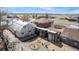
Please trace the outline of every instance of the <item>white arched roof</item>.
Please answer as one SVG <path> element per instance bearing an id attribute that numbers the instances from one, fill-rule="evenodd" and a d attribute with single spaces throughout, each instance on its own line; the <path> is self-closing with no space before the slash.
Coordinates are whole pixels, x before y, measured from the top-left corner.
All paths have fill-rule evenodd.
<path id="1" fill-rule="evenodd" d="M 11 20 L 12 24 L 10 26 L 9 24 L 9 29 L 12 29 L 16 31 L 20 32 L 23 27 L 25 26 L 29 27 L 26 25 L 31 24 L 32 26 L 36 26 L 34 24 L 28 21 L 29 22 L 23 22 L 22 20 L 18 19 L 19 20 L 15 19 L 12 21 Z"/>

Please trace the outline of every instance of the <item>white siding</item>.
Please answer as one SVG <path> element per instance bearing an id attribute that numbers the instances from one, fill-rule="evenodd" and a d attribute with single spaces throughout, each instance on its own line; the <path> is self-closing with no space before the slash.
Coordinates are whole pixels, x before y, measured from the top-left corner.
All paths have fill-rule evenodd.
<path id="1" fill-rule="evenodd" d="M 20 20 L 14 20 L 13 22 L 9 27 L 9 29 L 13 32 L 19 37 L 22 37 L 27 36 L 33 34 L 34 34 L 34 32 L 35 26 L 34 28 L 35 25 L 30 22 L 23 22 Z M 15 32 L 16 32 L 17 33 L 15 33 Z"/>

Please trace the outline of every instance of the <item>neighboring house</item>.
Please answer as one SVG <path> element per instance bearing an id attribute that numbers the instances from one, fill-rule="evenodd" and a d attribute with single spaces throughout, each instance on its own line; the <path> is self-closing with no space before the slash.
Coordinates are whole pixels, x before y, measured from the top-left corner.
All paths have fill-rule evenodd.
<path id="1" fill-rule="evenodd" d="M 40 18 L 42 19 L 37 19 L 35 22 L 35 23 L 38 27 L 47 28 L 52 26 L 50 25 L 52 25 L 54 21 L 52 19 L 44 18 Z"/>
<path id="2" fill-rule="evenodd" d="M 74 21 L 79 22 L 79 16 L 72 16 L 74 17 L 69 17 L 68 20 L 70 21 Z"/>
<path id="3" fill-rule="evenodd" d="M 63 41 L 68 44 L 77 48 L 79 48 L 79 26 L 72 25 L 70 26 L 63 29 L 65 30 L 61 33 L 62 41 Z"/>
<path id="4" fill-rule="evenodd" d="M 77 29 L 75 29 L 65 28 L 63 32 L 63 36 L 67 37 L 74 40 L 79 41 L 79 30 Z"/>

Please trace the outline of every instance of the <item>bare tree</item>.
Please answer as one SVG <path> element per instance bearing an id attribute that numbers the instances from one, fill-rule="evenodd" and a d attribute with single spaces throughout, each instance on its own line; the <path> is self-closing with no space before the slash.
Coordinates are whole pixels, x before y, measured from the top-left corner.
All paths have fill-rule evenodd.
<path id="1" fill-rule="evenodd" d="M 46 14 L 45 18 L 48 18 L 48 14 Z"/>
<path id="2" fill-rule="evenodd" d="M 29 16 L 25 14 L 20 18 L 24 21 L 28 21 L 28 18 Z"/>
<path id="3" fill-rule="evenodd" d="M 1 23 L 2 18 L 1 17 L 7 14 L 6 8 L 2 7 L 0 7 L 0 25 Z"/>
<path id="4" fill-rule="evenodd" d="M 3 29 L 7 26 L 3 25 L 5 26 L 2 26 L 2 22 L 7 22 L 8 25 L 8 21 L 6 20 L 7 21 L 3 20 L 2 16 L 7 15 L 7 8 L 5 7 L 0 7 L 0 29 Z"/>

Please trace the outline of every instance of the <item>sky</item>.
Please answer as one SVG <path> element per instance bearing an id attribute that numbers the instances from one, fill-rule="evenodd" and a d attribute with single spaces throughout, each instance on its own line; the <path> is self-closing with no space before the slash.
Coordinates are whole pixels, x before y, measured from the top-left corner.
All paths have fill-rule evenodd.
<path id="1" fill-rule="evenodd" d="M 8 12 L 11 13 L 49 13 L 62 14 L 74 14 L 79 13 L 79 7 L 7 7 Z"/>

